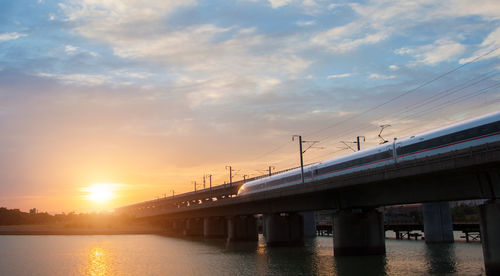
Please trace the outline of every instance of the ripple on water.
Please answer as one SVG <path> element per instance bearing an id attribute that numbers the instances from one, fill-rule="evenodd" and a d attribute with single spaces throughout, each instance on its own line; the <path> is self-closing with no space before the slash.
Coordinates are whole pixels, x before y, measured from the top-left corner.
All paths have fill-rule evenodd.
<path id="1" fill-rule="evenodd" d="M 484 271 L 481 245 L 477 243 L 459 243 L 444 245 L 427 245 L 421 241 L 386 240 L 387 252 L 386 256 L 340 257 L 333 256 L 333 242 L 331 237 L 319 237 L 306 241 L 304 246 L 276 247 L 267 248 L 261 236 L 258 242 L 243 242 L 227 243 L 223 240 L 181 239 L 154 235 L 136 235 L 104 236 L 0 236 L 0 275 L 164 275 L 482 275 Z"/>

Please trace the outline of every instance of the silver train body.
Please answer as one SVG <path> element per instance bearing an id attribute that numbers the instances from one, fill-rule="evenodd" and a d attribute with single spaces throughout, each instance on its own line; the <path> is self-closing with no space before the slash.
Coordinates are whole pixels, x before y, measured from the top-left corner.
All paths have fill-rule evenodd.
<path id="1" fill-rule="evenodd" d="M 395 140 L 391 143 L 382 144 L 373 148 L 317 163 L 304 167 L 304 182 L 306 183 L 378 167 L 416 159 L 493 142 L 500 141 L 500 112 L 417 135 L 401 140 Z M 275 189 L 301 184 L 301 169 L 297 168 L 289 171 L 245 183 L 238 192 L 238 196 L 264 192 Z"/>

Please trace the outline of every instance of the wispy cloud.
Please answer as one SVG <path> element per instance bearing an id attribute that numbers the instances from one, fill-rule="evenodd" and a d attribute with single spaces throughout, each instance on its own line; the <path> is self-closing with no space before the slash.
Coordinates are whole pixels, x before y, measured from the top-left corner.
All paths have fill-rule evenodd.
<path id="1" fill-rule="evenodd" d="M 327 76 L 327 79 L 336 79 L 349 77 L 352 75 L 349 73 L 346 73 L 342 74 L 336 74 Z"/>
<path id="2" fill-rule="evenodd" d="M 316 24 L 316 21 L 312 20 L 308 21 L 297 21 L 296 25 L 297 24 L 299 26 L 311 26 Z"/>
<path id="3" fill-rule="evenodd" d="M 172 29 L 162 27 L 164 20 L 177 8 L 196 3 L 180 1 L 168 4 L 153 4 L 153 8 L 159 5 L 160 13 L 153 9 L 146 9 L 142 2 L 126 2 L 127 13 L 112 5 L 91 3 L 91 1 L 85 1 L 80 5 L 63 6 L 67 19 L 78 23 L 74 30 L 86 38 L 103 42 L 111 47 L 115 56 L 124 59 L 148 63 L 160 64 L 164 67 L 169 68 L 168 73 L 174 81 L 169 85 L 191 85 L 196 88 L 201 81 L 205 86 L 198 91 L 192 92 L 189 100 L 195 103 L 202 102 L 194 99 L 202 99 L 206 97 L 212 100 L 221 100 L 232 94 L 247 94 L 246 89 L 241 84 L 245 84 L 256 89 L 256 94 L 267 91 L 268 78 L 281 81 L 303 77 L 302 73 L 313 61 L 304 58 L 298 54 L 296 45 L 298 38 L 292 37 L 270 37 L 256 32 L 256 27 L 244 28 L 236 26 L 218 26 L 214 24 L 195 24 Z M 231 83 L 236 80 L 240 80 L 240 86 L 224 85 L 215 89 L 209 89 L 208 83 Z M 149 29 L 158 29 L 158 32 L 151 33 Z M 276 45 L 270 48 L 270 44 Z"/>
<path id="4" fill-rule="evenodd" d="M 24 37 L 28 35 L 26 34 L 14 32 L 9 32 L 11 33 L 0 33 L 0 42 L 2 41 L 15 40 L 21 37 Z"/>
<path id="5" fill-rule="evenodd" d="M 415 64 L 436 65 L 437 64 L 444 61 L 448 61 L 464 53 L 466 49 L 466 47 L 460 43 L 454 41 L 449 39 L 441 39 L 436 41 L 432 44 L 416 47 L 401 48 L 395 51 L 398 55 L 412 55 L 415 59 L 414 65 Z"/>
<path id="6" fill-rule="evenodd" d="M 397 77 L 394 75 L 384 75 L 376 73 L 373 73 L 369 75 L 369 78 L 379 80 L 384 80 L 393 79 Z"/>
<path id="7" fill-rule="evenodd" d="M 454 1 L 450 0 L 436 2 L 428 1 L 372 1 L 365 3 L 353 3 L 348 5 L 357 15 L 356 19 L 341 26 L 337 26 L 325 31 L 314 34 L 311 39 L 311 43 L 325 48 L 339 54 L 350 52 L 364 45 L 376 44 L 386 40 L 396 34 L 421 24 L 448 18 L 456 18 L 468 16 L 479 16 L 489 20 L 496 20 L 500 18 L 500 6 L 496 0 L 484 0 L 479 4 L 463 0 Z M 448 55 L 441 53 L 441 49 L 419 49 L 425 53 L 419 54 L 418 63 L 435 64 L 464 52 L 464 48 L 458 42 L 450 43 L 441 46 L 451 48 Z M 431 45 L 435 48 L 440 45 Z"/>
<path id="8" fill-rule="evenodd" d="M 354 22 L 343 26 L 333 28 L 326 31 L 320 32 L 312 36 L 311 43 L 325 48 L 333 52 L 340 53 L 345 53 L 356 49 L 361 46 L 377 43 L 387 38 L 388 34 L 386 30 L 378 30 L 372 29 L 367 32 L 364 25 L 358 22 Z"/>
<path id="9" fill-rule="evenodd" d="M 96 74 L 92 75 L 88 74 L 57 74 L 43 73 L 39 73 L 38 76 L 46 78 L 50 78 L 59 80 L 65 84 L 83 86 L 92 86 L 101 85 L 110 82 L 110 77 L 105 75 Z"/>
<path id="10" fill-rule="evenodd" d="M 268 0 L 271 5 L 272 8 L 274 9 L 287 5 L 293 1 L 290 0 Z"/>
<path id="11" fill-rule="evenodd" d="M 66 45 L 65 48 L 65 52 L 68 54 L 74 54 L 78 49 L 79 48 L 71 45 Z"/>
<path id="12" fill-rule="evenodd" d="M 500 27 L 498 27 L 487 36 L 479 46 L 479 49 L 475 51 L 471 57 L 467 58 L 460 59 L 460 64 L 463 64 L 473 60 L 474 59 L 480 56 L 482 56 L 488 53 L 489 52 L 491 52 L 491 54 L 487 56 L 486 56 L 482 59 L 488 59 L 500 56 Z"/>

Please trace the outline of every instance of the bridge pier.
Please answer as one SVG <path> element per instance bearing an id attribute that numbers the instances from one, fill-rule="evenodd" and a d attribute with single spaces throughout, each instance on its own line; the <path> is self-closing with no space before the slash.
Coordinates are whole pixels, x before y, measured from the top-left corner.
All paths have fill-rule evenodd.
<path id="1" fill-rule="evenodd" d="M 316 225 L 316 219 L 314 210 L 309 212 L 301 212 L 300 215 L 301 215 L 303 219 L 304 231 L 303 229 L 304 237 L 315 237 L 317 232 Z"/>
<path id="2" fill-rule="evenodd" d="M 238 240 L 243 241 L 258 241 L 257 223 L 257 219 L 253 216 L 234 216 L 227 218 L 227 235 L 228 241 L 234 241 Z"/>
<path id="3" fill-rule="evenodd" d="M 186 220 L 185 227 L 183 232 L 184 236 L 202 236 L 204 231 L 203 230 L 203 219 L 201 218 L 190 218 Z"/>
<path id="4" fill-rule="evenodd" d="M 489 201 L 479 207 L 480 215 L 481 243 L 482 241 L 483 254 L 485 265 L 486 275 L 500 275 L 500 201 Z"/>
<path id="5" fill-rule="evenodd" d="M 204 238 L 222 238 L 226 237 L 227 233 L 226 226 L 227 226 L 226 221 L 224 217 L 205 217 L 203 221 L 203 234 Z"/>
<path id="6" fill-rule="evenodd" d="M 271 214 L 263 214 L 263 233 L 265 238 L 266 244 L 271 246 L 278 245 L 299 244 L 303 243 L 304 233 L 304 228 L 303 217 L 296 213 L 275 213 Z"/>
<path id="7" fill-rule="evenodd" d="M 424 235 L 426 243 L 450 243 L 454 242 L 453 231 L 453 227 L 450 209 L 448 202 L 437 202 L 435 203 L 424 203 L 422 207 L 423 212 L 424 224 Z"/>
<path id="8" fill-rule="evenodd" d="M 177 235 L 183 235 L 186 224 L 186 220 L 184 219 L 172 219 L 171 221 L 171 225 L 168 231 L 170 234 Z"/>
<path id="9" fill-rule="evenodd" d="M 342 210 L 334 214 L 333 223 L 334 231 L 334 255 L 339 256 L 370 255 L 385 254 L 385 234 L 384 229 L 383 214 L 376 209 L 360 210 L 362 209 L 349 209 L 347 210 Z"/>

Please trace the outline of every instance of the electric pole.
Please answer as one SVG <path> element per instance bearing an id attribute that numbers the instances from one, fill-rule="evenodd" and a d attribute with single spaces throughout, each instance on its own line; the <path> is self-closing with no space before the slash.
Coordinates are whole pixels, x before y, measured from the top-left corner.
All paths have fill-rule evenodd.
<path id="1" fill-rule="evenodd" d="M 225 169 L 226 167 L 226 171 L 229 167 L 229 171 L 230 177 L 229 182 L 230 188 L 232 185 L 232 173 L 234 170 L 233 171 L 232 166 L 226 166 Z"/>
<path id="2" fill-rule="evenodd" d="M 365 136 L 357 136 L 357 143 L 356 141 L 357 146 L 357 150 L 360 151 L 361 147 L 360 146 L 360 138 L 363 138 L 363 142 L 365 142 Z"/>
<path id="3" fill-rule="evenodd" d="M 274 166 L 269 166 L 269 176 L 273 175 L 272 174 L 272 169 L 276 169 L 275 168 Z"/>
<path id="4" fill-rule="evenodd" d="M 205 189 L 206 188 L 205 183 L 206 183 L 205 179 L 206 175 L 203 175 L 203 189 Z"/>
<path id="5" fill-rule="evenodd" d="M 196 189 L 197 185 L 196 181 L 192 181 L 193 184 L 194 182 L 194 190 L 196 193 Z"/>
<path id="6" fill-rule="evenodd" d="M 209 177 L 209 181 L 210 195 L 210 201 L 212 201 L 212 175 L 210 174 L 206 175 Z"/>
<path id="7" fill-rule="evenodd" d="M 303 185 L 304 183 L 304 176 L 303 163 L 303 159 L 302 142 L 302 137 L 299 135 L 293 135 L 292 137 L 292 141 L 294 141 L 294 138 L 297 137 L 298 137 L 299 141 L 300 161 L 301 169 L 301 181 Z"/>
<path id="8" fill-rule="evenodd" d="M 319 143 L 319 141 L 302 141 L 302 137 L 299 135 L 293 135 L 292 137 L 292 141 L 294 141 L 294 137 L 298 137 L 299 141 L 300 161 L 301 167 L 301 181 L 303 185 L 304 183 L 304 178 L 303 159 L 303 155 L 308 149 L 313 148 L 323 149 L 323 147 L 315 147 L 313 146 L 317 143 Z M 309 143 L 308 147 L 304 150 L 302 148 L 302 144 L 304 143 Z"/>
<path id="9" fill-rule="evenodd" d="M 174 190 L 170 190 L 172 191 L 172 198 L 173 198 L 175 194 L 174 195 Z"/>

